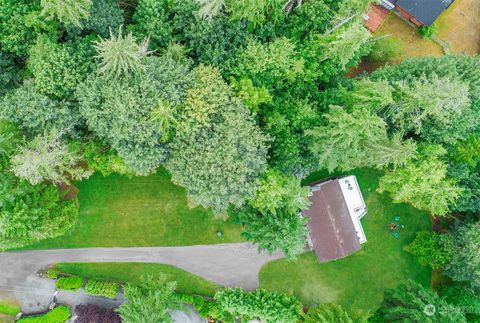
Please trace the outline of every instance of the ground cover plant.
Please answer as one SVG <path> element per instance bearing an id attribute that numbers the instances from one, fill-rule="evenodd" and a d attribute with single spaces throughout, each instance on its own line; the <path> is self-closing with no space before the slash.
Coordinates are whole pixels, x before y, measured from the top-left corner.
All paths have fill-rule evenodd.
<path id="1" fill-rule="evenodd" d="M 80 289 L 83 285 L 84 279 L 83 277 L 75 276 L 68 276 L 66 277 L 61 277 L 57 279 L 56 286 L 59 290 L 60 289 L 71 291 L 76 291 Z"/>
<path id="2" fill-rule="evenodd" d="M 103 281 L 101 281 L 89 279 L 87 283 L 84 288 L 84 292 L 91 295 L 98 296 L 103 296 L 109 298 L 114 298 L 118 295 L 119 291 L 119 284 L 115 282 Z"/>

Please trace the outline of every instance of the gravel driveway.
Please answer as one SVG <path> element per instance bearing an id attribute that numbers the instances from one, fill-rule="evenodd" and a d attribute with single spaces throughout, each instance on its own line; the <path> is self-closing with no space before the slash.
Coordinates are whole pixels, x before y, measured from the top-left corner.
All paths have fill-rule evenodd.
<path id="1" fill-rule="evenodd" d="M 159 263 L 172 265 L 224 286 L 239 286 L 245 289 L 254 289 L 258 287 L 258 274 L 263 265 L 272 260 L 283 258 L 282 254 L 278 253 L 271 256 L 265 253 L 259 254 L 256 247 L 248 243 L 205 245 L 177 247 L 104 248 L 62 249 L 9 252 L 0 253 L 0 291 L 9 292 L 21 302 L 23 311 L 28 313 L 44 310 L 50 304 L 55 288 L 55 281 L 37 277 L 36 272 L 52 264 L 63 262 L 128 262 Z M 74 294 L 63 292 L 58 295 L 58 301 L 73 306 L 80 303 L 99 302 L 82 293 Z M 103 307 L 115 306 L 116 302 L 104 300 Z"/>

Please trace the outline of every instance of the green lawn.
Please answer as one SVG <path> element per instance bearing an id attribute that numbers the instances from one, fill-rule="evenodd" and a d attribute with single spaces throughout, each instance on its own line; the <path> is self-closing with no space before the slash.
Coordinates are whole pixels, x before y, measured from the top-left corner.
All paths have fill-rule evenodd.
<path id="1" fill-rule="evenodd" d="M 420 230 L 429 230 L 431 226 L 428 215 L 404 204 L 393 204 L 390 198 L 386 195 L 375 192 L 380 174 L 372 170 L 361 170 L 352 172 L 357 176 L 369 211 L 362 220 L 363 225 L 368 241 L 363 245 L 362 250 L 346 258 L 322 264 L 318 264 L 315 256 L 312 252 L 302 255 L 295 261 L 280 260 L 269 263 L 262 270 L 260 274 L 260 286 L 269 290 L 286 291 L 294 294 L 306 305 L 317 303 L 338 302 L 352 310 L 374 311 L 382 300 L 385 287 L 393 287 L 399 283 L 408 279 L 413 279 L 428 287 L 431 272 L 428 268 L 420 266 L 413 256 L 401 249 L 413 240 L 416 232 Z M 388 230 L 387 226 L 398 214 L 401 218 L 400 223 L 406 226 L 400 232 L 400 239 L 395 239 Z M 326 173 L 315 173 L 307 180 L 309 181 L 326 177 Z"/>
<path id="2" fill-rule="evenodd" d="M 272 262 L 263 268 L 260 275 L 261 288 L 290 292 L 298 296 L 306 305 L 336 301 L 352 309 L 373 311 L 381 301 L 385 287 L 392 287 L 409 277 L 428 286 L 431 270 L 420 266 L 414 258 L 401 248 L 413 240 L 416 231 L 430 229 L 430 221 L 427 214 L 404 204 L 393 204 L 387 195 L 375 193 L 380 173 L 372 170 L 355 171 L 370 210 L 362 221 L 368 240 L 360 252 L 344 259 L 320 265 L 312 253 L 303 254 L 295 263 L 284 260 Z M 184 190 L 172 184 L 166 172 L 162 170 L 154 176 L 129 178 L 115 175 L 106 178 L 96 175 L 78 184 L 80 207 L 80 214 L 75 228 L 65 236 L 44 241 L 30 248 L 118 247 L 125 246 L 158 246 L 208 244 L 241 241 L 241 227 L 229 221 L 216 220 L 202 208 L 188 209 Z M 157 275 L 162 272 L 179 283 L 179 290 L 190 293 L 213 295 L 216 285 L 174 267 L 155 264 L 61 264 L 62 270 L 88 277 L 126 281 L 134 281 L 144 274 Z M 396 239 L 388 232 L 387 226 L 397 214 L 401 216 L 401 223 L 406 226 L 400 233 L 400 238 Z M 326 173 L 314 173 L 306 182 L 326 177 Z M 219 229 L 225 234 L 221 237 L 215 235 Z"/>
<path id="3" fill-rule="evenodd" d="M 16 316 L 21 310 L 19 306 L 11 303 L 1 302 L 0 303 L 0 314 L 4 314 L 10 316 Z M 0 321 L 1 323 L 1 319 L 0 317 Z"/>
<path id="4" fill-rule="evenodd" d="M 136 282 L 140 280 L 143 275 L 150 275 L 156 278 L 163 274 L 169 280 L 173 280 L 177 282 L 177 291 L 188 294 L 199 294 L 211 297 L 219 286 L 214 283 L 172 266 L 160 264 L 136 263 L 64 263 L 55 265 L 57 269 L 64 273 L 73 274 L 92 279 L 107 280 L 122 282 Z"/>
<path id="5" fill-rule="evenodd" d="M 77 184 L 80 191 L 79 196 L 80 208 L 78 220 L 74 228 L 64 236 L 42 241 L 25 249 L 70 248 L 93 247 L 165 246 L 207 244 L 211 244 L 243 241 L 240 236 L 241 227 L 228 220 L 224 221 L 213 217 L 211 213 L 199 207 L 192 209 L 188 209 L 185 190 L 172 184 L 169 176 L 165 170 L 160 170 L 155 176 L 129 178 L 124 176 L 114 175 L 105 178 L 98 174 Z M 223 232 L 222 238 L 217 236 L 218 229 Z"/>

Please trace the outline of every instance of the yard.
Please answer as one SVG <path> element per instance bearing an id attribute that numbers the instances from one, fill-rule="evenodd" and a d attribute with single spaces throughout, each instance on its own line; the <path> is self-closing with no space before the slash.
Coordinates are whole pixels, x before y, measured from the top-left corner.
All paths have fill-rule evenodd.
<path id="1" fill-rule="evenodd" d="M 399 63 L 408 58 L 423 56 L 438 56 L 442 55 L 442 48 L 438 44 L 431 40 L 422 38 L 417 31 L 417 30 L 409 25 L 395 14 L 392 11 L 386 18 L 383 23 L 373 36 L 389 35 L 399 43 L 400 50 L 398 51 L 397 55 L 389 58 L 389 63 L 394 64 Z"/>
<path id="2" fill-rule="evenodd" d="M 337 301 L 350 308 L 360 310 L 374 310 L 381 301 L 384 288 L 394 286 L 410 277 L 428 286 L 431 271 L 419 265 L 415 259 L 401 248 L 412 241 L 416 231 L 430 229 L 430 221 L 427 215 L 407 205 L 393 204 L 388 196 L 375 192 L 380 174 L 372 170 L 355 171 L 370 210 L 362 221 L 368 240 L 361 251 L 344 259 L 324 264 L 318 264 L 313 253 L 304 254 L 296 261 L 291 262 L 284 260 L 272 262 L 264 267 L 260 276 L 261 287 L 294 293 L 307 305 L 315 303 Z M 205 244 L 240 241 L 240 227 L 228 221 L 216 220 L 200 208 L 188 210 L 183 190 L 171 184 L 166 173 L 161 170 L 156 176 L 129 178 L 118 176 L 102 177 L 97 175 L 79 184 L 81 208 L 77 226 L 65 236 L 37 244 L 34 248 L 94 247 L 182 245 Z M 158 275 L 162 273 L 178 282 L 179 291 L 212 295 L 216 288 L 215 284 L 171 266 L 154 264 L 61 264 L 59 268 L 63 271 L 93 278 L 109 279 L 119 281 L 135 281 L 145 274 Z M 406 226 L 400 232 L 400 237 L 396 239 L 387 231 L 387 226 L 397 214 L 401 217 L 400 223 Z M 327 173 L 315 173 L 306 182 L 325 177 Z M 225 233 L 220 239 L 216 234 L 219 228 Z"/>
<path id="3" fill-rule="evenodd" d="M 452 53 L 464 53 L 473 55 L 480 53 L 480 2 L 477 0 L 455 0 L 453 4 L 439 17 L 436 23 L 438 27 L 438 37 L 448 43 Z"/>
<path id="4" fill-rule="evenodd" d="M 440 16 L 435 22 L 438 32 L 436 37 L 440 40 L 447 43 L 451 53 L 456 54 L 465 54 L 474 55 L 480 53 L 480 1 L 476 0 L 455 0 L 453 4 L 444 12 Z M 417 29 L 408 24 L 391 11 L 378 29 L 372 37 L 378 37 L 387 35 L 397 43 L 398 47 L 397 51 L 394 55 L 387 58 L 388 64 L 396 64 L 400 63 L 406 59 L 424 56 L 439 56 L 443 54 L 442 47 L 432 40 L 423 38 L 419 35 Z M 365 72 L 372 72 L 385 64 L 382 62 L 366 59 L 361 62 L 359 66 L 351 69 L 346 76 L 353 77 Z"/>
<path id="5" fill-rule="evenodd" d="M 384 288 L 392 287 L 408 279 L 413 279 L 428 287 L 431 271 L 425 267 L 421 267 L 413 256 L 403 251 L 403 247 L 412 241 L 417 231 L 430 229 L 431 225 L 428 215 L 404 204 L 393 204 L 388 196 L 375 192 L 378 181 L 378 172 L 371 170 L 362 170 L 353 172 L 357 177 L 368 207 L 368 214 L 361 220 L 368 240 L 363 246 L 362 250 L 344 259 L 322 264 L 318 264 L 315 256 L 312 252 L 302 255 L 295 261 L 280 260 L 269 263 L 262 270 L 260 274 L 260 284 L 262 288 L 291 292 L 307 305 L 330 302 L 338 302 L 352 310 L 374 311 L 382 300 Z M 400 224 L 406 226 L 400 232 L 399 238 L 395 239 L 386 227 L 396 216 L 400 216 Z M 310 177 L 311 181 L 327 176 L 319 172 Z"/>
<path id="6" fill-rule="evenodd" d="M 202 208 L 188 209 L 185 191 L 181 188 L 172 184 L 169 176 L 165 170 L 159 170 L 155 176 L 129 178 L 117 175 L 106 177 L 97 174 L 86 180 L 78 183 L 80 208 L 78 219 L 74 228 L 64 236 L 44 241 L 23 249 L 74 248 L 90 247 L 171 246 L 226 243 L 242 241 L 240 235 L 241 227 L 231 222 L 213 218 L 211 214 Z M 221 237 L 217 236 L 219 229 L 223 233 Z"/>

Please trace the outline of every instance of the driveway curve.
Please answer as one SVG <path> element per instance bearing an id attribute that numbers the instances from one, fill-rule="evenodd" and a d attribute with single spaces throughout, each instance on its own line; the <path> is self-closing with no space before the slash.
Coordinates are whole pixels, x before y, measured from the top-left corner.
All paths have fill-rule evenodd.
<path id="1" fill-rule="evenodd" d="M 22 302 L 23 310 L 27 312 L 32 312 L 45 309 L 51 301 L 55 285 L 53 281 L 40 278 L 35 274 L 40 270 L 52 264 L 63 262 L 124 262 L 157 263 L 172 265 L 224 286 L 239 286 L 245 289 L 253 289 L 258 287 L 258 273 L 266 262 L 284 257 L 281 253 L 270 255 L 263 253 L 258 253 L 256 246 L 249 243 L 234 243 L 230 244 L 202 245 L 178 247 L 151 247 L 60 249 L 7 252 L 0 253 L 0 291 L 9 292 Z M 61 293 L 58 300 L 62 300 Z"/>

